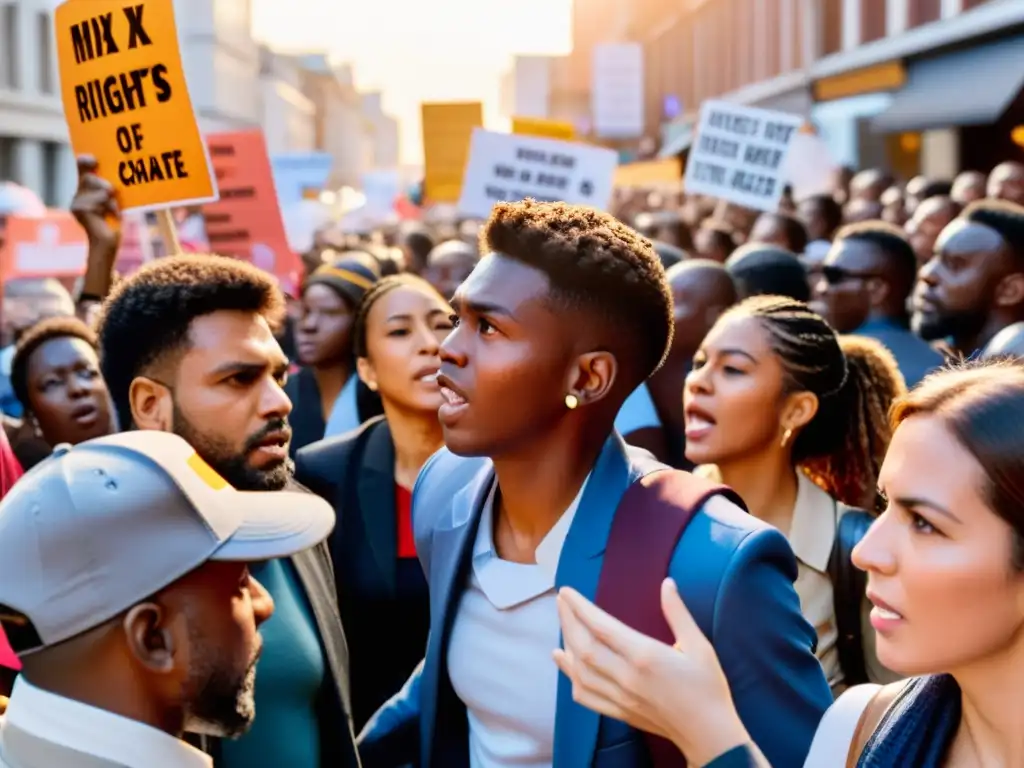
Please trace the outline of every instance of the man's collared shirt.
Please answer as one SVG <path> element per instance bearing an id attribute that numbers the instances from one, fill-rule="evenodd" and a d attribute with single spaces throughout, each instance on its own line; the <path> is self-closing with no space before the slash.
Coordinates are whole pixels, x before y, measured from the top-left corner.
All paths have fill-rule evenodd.
<path id="1" fill-rule="evenodd" d="M 76 765 L 72 756 L 76 753 L 95 760 L 83 761 L 84 765 L 107 763 L 128 768 L 212 768 L 213 762 L 209 757 L 179 739 L 148 725 L 42 690 L 19 677 L 15 683 L 6 715 L 0 722 L 0 768 L 58 768 L 54 765 L 44 765 L 33 761 L 29 751 L 36 751 L 35 742 L 68 751 L 68 758 L 61 762 L 69 768 Z"/>
<path id="2" fill-rule="evenodd" d="M 587 484 L 585 480 L 576 498 L 536 548 L 534 565 L 500 560 L 493 543 L 496 482 L 492 487 L 482 511 L 473 550 L 470 580 L 459 604 L 448 649 L 448 670 L 453 689 L 468 709 L 470 768 L 548 768 L 552 765 L 558 674 L 551 652 L 560 645 L 561 630 L 556 605 L 556 576 L 561 553 Z"/>

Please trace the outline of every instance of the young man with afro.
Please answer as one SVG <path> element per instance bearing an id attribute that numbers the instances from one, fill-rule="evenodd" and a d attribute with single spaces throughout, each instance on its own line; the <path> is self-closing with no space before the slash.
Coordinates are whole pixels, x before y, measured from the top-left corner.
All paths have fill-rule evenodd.
<path id="1" fill-rule="evenodd" d="M 594 601 L 613 521 L 624 493 L 637 478 L 659 468 L 646 453 L 627 447 L 612 426 L 626 396 L 655 371 L 668 353 L 673 331 L 672 299 L 664 270 L 649 241 L 606 214 L 578 206 L 528 201 L 496 205 L 480 237 L 484 256 L 453 299 L 458 325 L 441 347 L 440 383 L 445 402 L 439 412 L 446 445 L 422 470 L 414 492 L 413 515 L 418 555 L 430 582 L 432 628 L 425 658 L 402 692 L 378 712 L 359 738 L 365 767 L 418 762 L 420 768 L 527 765 L 560 768 L 639 768 L 650 764 L 644 735 L 621 722 L 604 718 L 574 702 L 571 682 L 552 664 L 552 651 L 561 644 L 556 592 L 568 586 Z M 790 768 L 802 765 L 820 718 L 833 699 L 813 651 L 814 630 L 802 617 L 793 582 L 798 569 L 786 538 L 719 494 L 703 503 L 675 546 L 667 572 L 719 656 L 743 724 L 772 765 Z M 657 601 L 661 576 L 649 583 L 617 583 L 640 600 Z"/>

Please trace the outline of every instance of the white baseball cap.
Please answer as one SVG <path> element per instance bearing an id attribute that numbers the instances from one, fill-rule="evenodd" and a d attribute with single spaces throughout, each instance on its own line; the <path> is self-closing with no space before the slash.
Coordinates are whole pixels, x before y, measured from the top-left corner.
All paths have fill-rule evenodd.
<path id="1" fill-rule="evenodd" d="M 104 623 L 161 590 L 208 561 L 259 561 L 289 556 L 318 544 L 330 534 L 336 520 L 331 505 L 311 492 L 239 492 L 207 464 L 185 440 L 175 434 L 153 431 L 130 431 L 69 446 L 59 445 L 51 456 L 23 476 L 0 503 L 0 621 L 16 653 L 24 654 L 57 644 Z"/>

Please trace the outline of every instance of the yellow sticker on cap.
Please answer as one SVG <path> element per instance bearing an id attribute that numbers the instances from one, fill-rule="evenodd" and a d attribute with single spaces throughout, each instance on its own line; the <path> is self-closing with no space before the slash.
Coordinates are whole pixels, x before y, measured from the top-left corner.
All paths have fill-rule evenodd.
<path id="1" fill-rule="evenodd" d="M 187 461 L 188 466 L 196 473 L 205 484 L 215 491 L 219 491 L 229 487 L 229 483 L 195 452 Z"/>

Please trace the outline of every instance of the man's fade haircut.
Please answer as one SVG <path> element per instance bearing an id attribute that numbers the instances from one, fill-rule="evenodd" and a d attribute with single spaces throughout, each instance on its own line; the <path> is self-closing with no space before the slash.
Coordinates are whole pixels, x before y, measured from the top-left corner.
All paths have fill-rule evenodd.
<path id="1" fill-rule="evenodd" d="M 98 326 L 101 371 L 104 376 L 121 425 L 129 429 L 133 424 L 129 395 L 132 380 L 187 345 L 190 328 L 196 318 L 219 311 L 240 311 L 261 314 L 276 331 L 284 315 L 284 298 L 273 277 L 248 263 L 231 258 L 211 255 L 183 255 L 159 260 L 147 265 L 115 287 L 102 306 Z"/>
<path id="2" fill-rule="evenodd" d="M 989 227 L 999 233 L 1011 250 L 1014 263 L 1018 265 L 1024 264 L 1024 206 L 1003 200 L 984 199 L 971 202 L 961 214 L 961 218 L 967 221 Z"/>
<path id="3" fill-rule="evenodd" d="M 905 233 L 901 228 L 881 220 L 870 220 L 845 225 L 836 232 L 833 243 L 844 240 L 867 243 L 872 246 L 886 258 L 903 284 L 912 287 L 918 271 L 917 259 L 912 246 Z"/>
<path id="4" fill-rule="evenodd" d="M 539 202 L 529 199 L 520 202 L 496 204 L 480 235 L 480 253 L 495 252 L 540 270 L 548 277 L 553 298 L 561 307 L 592 313 L 617 340 L 615 351 L 620 358 L 632 356 L 639 370 L 638 384 L 661 366 L 670 348 L 674 325 L 672 295 L 661 261 L 651 242 L 610 215 L 590 208 L 559 202 Z"/>
<path id="5" fill-rule="evenodd" d="M 43 319 L 31 326 L 19 337 L 12 360 L 10 378 L 12 388 L 16 397 L 26 411 L 30 410 L 28 391 L 28 363 L 34 353 L 47 342 L 61 338 L 80 339 L 96 350 L 97 338 L 95 333 L 87 324 L 77 317 L 58 316 Z"/>

